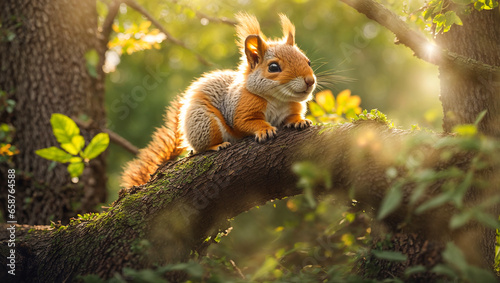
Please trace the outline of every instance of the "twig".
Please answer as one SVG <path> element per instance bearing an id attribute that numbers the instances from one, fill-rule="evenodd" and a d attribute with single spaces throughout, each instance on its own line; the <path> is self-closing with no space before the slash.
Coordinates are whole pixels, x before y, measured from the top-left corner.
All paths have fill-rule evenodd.
<path id="1" fill-rule="evenodd" d="M 226 17 L 219 18 L 215 17 L 209 16 L 206 14 L 199 11 L 195 11 L 196 15 L 199 19 L 203 19 L 204 18 L 210 21 L 210 22 L 214 22 L 221 23 L 229 25 L 234 26 L 238 23 L 237 22 Z M 196 10 L 191 7 L 183 2 L 182 3 L 178 3 L 181 1 L 176 0 L 172 0 L 172 3 L 176 4 L 191 10 Z"/>
<path id="2" fill-rule="evenodd" d="M 410 28 L 407 24 L 391 11 L 384 7 L 383 5 L 372 0 L 340 0 L 388 29 L 396 35 L 398 42 L 405 45 L 414 51 L 415 56 L 430 63 L 440 66 L 447 64 L 451 64 L 460 68 L 477 73 L 496 73 L 500 72 L 500 68 L 495 66 L 488 65 L 474 59 L 465 57 L 460 55 L 440 48 L 429 41 L 426 36 L 419 32 Z"/>
<path id="3" fill-rule="evenodd" d="M 205 18 L 211 22 L 214 22 L 221 23 L 229 25 L 234 26 L 238 23 L 237 22 L 226 17 L 218 18 L 209 16 L 201 12 L 197 11 L 196 12 L 196 16 L 201 19 Z"/>
<path id="4" fill-rule="evenodd" d="M 243 279 L 245 279 L 245 277 L 239 268 L 238 268 L 233 260 L 230 260 L 230 262 L 233 267 L 237 272 L 239 276 Z"/>
<path id="5" fill-rule="evenodd" d="M 124 1 L 122 0 L 112 0 L 108 5 L 108 12 L 101 28 L 101 33 L 100 31 L 101 36 L 100 41 L 101 39 L 101 44 L 102 44 L 107 47 L 108 40 L 112 30 L 112 26 L 115 18 L 118 13 L 120 4 Z"/>
<path id="6" fill-rule="evenodd" d="M 183 42 L 175 37 L 163 27 L 163 25 L 158 21 L 144 8 L 134 0 L 123 0 L 124 3 L 135 10 L 143 15 L 155 25 L 160 31 L 166 35 L 166 39 L 171 42 L 195 54 L 198 60 L 203 64 L 209 66 L 213 63 L 208 62 L 204 57 L 194 50 L 190 48 Z"/>
<path id="7" fill-rule="evenodd" d="M 121 136 L 114 132 L 108 129 L 103 129 L 103 132 L 108 133 L 109 137 L 110 137 L 110 141 L 120 146 L 134 155 L 137 155 L 139 151 L 138 148 L 133 145 L 127 140 Z"/>
<path id="8" fill-rule="evenodd" d="M 135 155 L 137 155 L 139 151 L 137 147 L 132 144 L 127 140 L 118 134 L 108 129 L 100 129 L 100 131 L 107 133 L 108 133 L 111 142 L 112 142 L 120 146 L 131 153 Z M 77 118 L 73 117 L 71 117 L 76 124 L 81 128 L 89 130 L 92 126 L 93 121 L 91 120 L 87 121 L 83 121 Z"/>
<path id="9" fill-rule="evenodd" d="M 99 52 L 98 72 L 102 74 L 102 68 L 105 62 L 105 54 L 108 49 L 108 44 L 110 35 L 112 30 L 112 26 L 115 18 L 118 13 L 120 4 L 122 3 L 122 0 L 112 0 L 108 5 L 108 12 L 101 28 L 99 36 L 99 47 L 98 54 Z"/>

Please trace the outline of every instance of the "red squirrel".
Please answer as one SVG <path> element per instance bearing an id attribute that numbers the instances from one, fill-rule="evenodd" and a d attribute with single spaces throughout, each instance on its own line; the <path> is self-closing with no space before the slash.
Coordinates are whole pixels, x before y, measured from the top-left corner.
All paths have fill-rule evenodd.
<path id="1" fill-rule="evenodd" d="M 128 163 L 122 176 L 122 187 L 129 187 L 146 183 L 159 165 L 178 156 L 186 146 L 197 152 L 223 150 L 242 137 L 255 136 L 255 140 L 262 143 L 276 135 L 277 127 L 282 126 L 298 129 L 309 127 L 313 122 L 304 118 L 306 110 L 306 102 L 310 100 L 316 85 L 316 77 L 310 65 L 310 61 L 295 44 L 295 27 L 285 15 L 279 14 L 284 36 L 280 39 L 267 39 L 260 29 L 260 25 L 255 17 L 244 13 L 237 14 L 238 24 L 236 28 L 241 56 L 241 61 L 237 70 L 219 70 L 208 73 L 192 83 L 189 87 L 167 111 L 165 125 L 157 129 L 153 135 L 153 139 L 146 148 L 140 150 L 138 158 Z"/>

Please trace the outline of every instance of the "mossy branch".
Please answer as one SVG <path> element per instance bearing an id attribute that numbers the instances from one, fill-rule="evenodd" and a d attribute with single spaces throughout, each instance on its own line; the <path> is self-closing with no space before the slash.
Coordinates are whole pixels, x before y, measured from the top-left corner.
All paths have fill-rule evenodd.
<path id="1" fill-rule="evenodd" d="M 220 152 L 211 152 L 192 156 L 162 165 L 150 182 L 140 187 L 134 187 L 122 192 L 118 200 L 105 212 L 74 220 L 67 226 L 58 226 L 52 229 L 30 230 L 24 227 L 18 238 L 18 271 L 22 279 L 49 282 L 70 281 L 78 275 L 93 274 L 108 278 L 128 266 L 137 269 L 187 260 L 193 250 L 202 253 L 210 243 L 205 242 L 206 238 L 228 228 L 228 219 L 270 200 L 283 198 L 303 193 L 296 185 L 298 179 L 291 169 L 297 161 L 310 161 L 331 173 L 332 187 L 328 189 L 318 186 L 317 193 L 332 193 L 349 201 L 353 196 L 361 207 L 378 209 L 392 181 L 386 177 L 386 169 L 396 164 L 398 154 L 404 150 L 404 140 L 414 135 L 410 132 L 394 129 L 381 122 L 368 120 L 333 126 L 315 126 L 302 131 L 280 129 L 276 138 L 264 144 L 258 144 L 251 138 L 247 138 Z M 426 167 L 443 168 L 449 166 L 467 166 L 471 157 L 467 155 L 458 156 L 447 163 L 441 163 L 432 149 L 426 149 Z M 408 214 L 408 205 L 403 205 L 384 220 L 390 229 L 398 230 L 397 223 L 401 223 Z M 405 229 L 421 232 L 430 237 L 427 214 L 413 220 Z M 7 235 L 3 228 L 0 263 L 5 267 Z M 438 217 L 434 214 L 435 224 L 449 219 L 450 214 L 445 211 Z M 442 225 L 431 229 L 445 236 L 448 225 Z M 413 186 L 403 188 L 405 196 L 409 196 Z M 437 140 L 441 138 L 436 135 L 429 135 Z"/>

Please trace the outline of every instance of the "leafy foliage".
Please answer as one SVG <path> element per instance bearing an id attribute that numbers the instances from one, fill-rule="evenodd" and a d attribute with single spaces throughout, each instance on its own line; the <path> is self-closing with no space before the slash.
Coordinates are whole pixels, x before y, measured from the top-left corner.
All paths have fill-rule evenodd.
<path id="1" fill-rule="evenodd" d="M 417 14 L 421 14 L 424 23 L 426 23 L 429 28 L 433 28 L 435 34 L 448 32 L 453 25 L 464 25 L 459 15 L 470 14 L 474 8 L 476 11 L 491 10 L 498 7 L 498 0 L 453 0 L 449 1 L 445 0 L 433 0 L 428 2 L 424 9 L 419 10 Z"/>
<path id="2" fill-rule="evenodd" d="M 153 48 L 160 49 L 160 44 L 166 37 L 157 29 L 150 29 L 151 23 L 150 21 L 143 21 L 138 25 L 134 23 L 127 27 L 115 23 L 112 27 L 116 34 L 116 36 L 109 42 L 108 47 L 117 51 L 121 54 L 122 53 L 131 54 L 135 52 Z"/>
<path id="3" fill-rule="evenodd" d="M 88 163 L 92 159 L 93 159 L 106 150 L 109 144 L 109 135 L 106 133 L 99 133 L 93 138 L 85 149 L 83 149 L 85 145 L 84 137 L 80 135 L 80 129 L 72 119 L 62 114 L 54 113 L 51 117 L 51 123 L 54 134 L 62 149 L 56 147 L 52 147 L 36 150 L 35 153 L 40 156 L 46 159 L 61 163 L 69 163 L 67 168 L 68 172 L 72 178 L 77 178 L 83 173 L 84 167 L 84 163 Z"/>
<path id="4" fill-rule="evenodd" d="M 14 127 L 10 124 L 4 123 L 0 123 L 0 162 L 5 162 L 10 160 L 12 156 L 19 153 L 19 151 L 12 143 L 12 139 L 15 132 Z M 5 111 L 9 116 L 13 113 L 16 103 L 14 100 L 8 98 L 6 91 L 0 90 L 0 114 Z M 1 23 L 0 26 L 1 29 Z"/>
<path id="5" fill-rule="evenodd" d="M 15 130 L 10 124 L 2 123 L 0 125 L 0 162 L 4 162 L 10 160 L 10 158 L 14 155 L 19 153 L 19 151 L 15 146 L 11 144 L 12 142 L 12 138 L 15 131 Z"/>
<path id="6" fill-rule="evenodd" d="M 336 123 L 348 121 L 355 118 L 357 114 L 361 114 L 361 109 L 359 106 L 361 102 L 361 98 L 355 95 L 351 96 L 351 91 L 347 90 L 341 91 L 336 98 L 334 96 L 330 90 L 325 90 L 315 94 L 315 100 L 308 103 L 310 115 L 307 115 L 309 119 L 318 123 Z"/>

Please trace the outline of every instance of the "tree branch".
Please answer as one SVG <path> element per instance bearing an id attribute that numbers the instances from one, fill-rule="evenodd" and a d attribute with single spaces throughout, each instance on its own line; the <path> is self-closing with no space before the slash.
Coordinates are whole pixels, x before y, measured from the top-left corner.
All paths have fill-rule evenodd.
<path id="1" fill-rule="evenodd" d="M 238 23 L 236 21 L 229 19 L 225 17 L 220 18 L 214 17 L 209 16 L 199 11 L 196 11 L 196 16 L 200 19 L 206 19 L 212 22 L 222 23 L 225 24 L 233 26 L 234 26 Z M 183 3 L 179 3 L 179 1 L 175 0 L 171 1 L 176 4 L 187 8 L 191 10 L 197 10 L 193 8 L 188 6 Z"/>
<path id="2" fill-rule="evenodd" d="M 200 54 L 194 50 L 188 47 L 185 43 L 178 39 L 173 36 L 170 32 L 165 29 L 161 23 L 157 20 L 143 7 L 134 0 L 123 0 L 127 5 L 137 11 L 143 15 L 155 25 L 160 31 L 166 35 L 166 39 L 171 42 L 195 54 L 198 60 L 203 64 L 209 66 L 213 64 L 208 61 Z"/>
<path id="3" fill-rule="evenodd" d="M 108 45 L 109 39 L 112 29 L 113 22 L 117 15 L 119 10 L 119 7 L 123 0 L 112 0 L 108 5 L 108 12 L 102 26 L 100 30 L 99 39 L 99 43 L 98 52 L 99 58 L 97 70 L 99 74 L 103 75 L 103 68 L 105 61 L 105 54 L 108 49 Z"/>
<path id="4" fill-rule="evenodd" d="M 98 129 L 102 132 L 108 133 L 111 142 L 115 143 L 134 155 L 138 155 L 138 148 L 131 143 L 129 141 L 113 131 L 109 129 Z M 92 127 L 92 121 L 85 122 L 77 118 L 73 117 L 72 118 L 79 127 L 86 129 L 88 129 Z"/>
<path id="5" fill-rule="evenodd" d="M 481 74 L 500 73 L 500 68 L 496 66 L 492 66 L 473 59 L 462 56 L 458 54 L 441 49 L 436 45 L 428 40 L 426 36 L 420 32 L 413 30 L 398 16 L 391 11 L 387 9 L 381 4 L 372 0 L 341 0 L 341 1 L 385 27 L 396 35 L 398 42 L 403 44 L 410 48 L 418 58 L 428 62 L 439 66 L 448 64 L 476 73 Z"/>
<path id="6" fill-rule="evenodd" d="M 199 11 L 196 11 L 196 16 L 201 19 L 203 19 L 203 18 L 208 20 L 211 22 L 221 23 L 229 25 L 234 26 L 238 23 L 237 22 L 226 17 L 219 18 L 215 17 L 208 16 L 208 15 Z"/>
<path id="7" fill-rule="evenodd" d="M 228 228 L 227 220 L 243 212 L 272 200 L 300 194 L 303 190 L 296 186 L 298 179 L 291 169 L 296 162 L 309 161 L 330 173 L 332 184 L 330 189 L 318 185 L 316 192 L 335 194 L 337 198 L 349 200 L 351 196 L 358 200 L 358 205 L 376 213 L 392 181 L 386 174 L 388 168 L 397 166 L 398 154 L 409 150 L 405 146 L 406 141 L 415 135 L 411 132 L 388 128 L 385 124 L 374 121 L 361 121 L 356 123 L 331 126 L 315 126 L 301 131 L 280 129 L 276 138 L 264 144 L 259 144 L 249 137 L 220 152 L 209 152 L 192 156 L 162 165 L 147 184 L 121 191 L 117 201 L 106 211 L 89 219 L 80 219 L 67 226 L 61 226 L 49 231 L 32 231 L 17 237 L 16 271 L 27 281 L 34 278 L 41 282 L 72 281 L 77 275 L 96 274 L 107 279 L 127 266 L 139 269 L 187 260 L 192 250 L 203 253 L 207 246 L 204 239 Z M 437 208 L 413 217 L 404 229 L 429 237 L 429 241 L 441 237 L 450 237 L 448 221 L 453 210 L 447 206 L 443 209 Z M 467 154 L 456 154 L 444 162 L 440 161 L 441 152 L 433 148 L 420 146 L 410 150 L 426 152 L 422 169 L 442 170 L 453 166 L 462 169 L 467 168 L 474 156 Z M 411 184 L 402 187 L 404 204 L 383 221 L 391 232 L 401 228 L 396 224 L 403 223 L 413 209 L 407 202 L 415 186 Z M 440 193 L 436 186 L 431 185 L 417 205 Z M 0 247 L 7 247 L 9 232 L 2 228 L 0 232 Z M 0 248 L 0 264 L 6 267 L 9 248 Z M 437 143 L 442 136 L 428 134 L 429 144 Z M 408 173 L 400 169 L 401 178 Z M 4 271 L 0 276 L 9 276 Z"/>
<path id="8" fill-rule="evenodd" d="M 135 156 L 139 153 L 139 149 L 127 140 L 118 134 L 109 129 L 103 129 L 103 132 L 108 133 L 109 137 L 110 137 L 110 141 L 120 146 Z"/>

